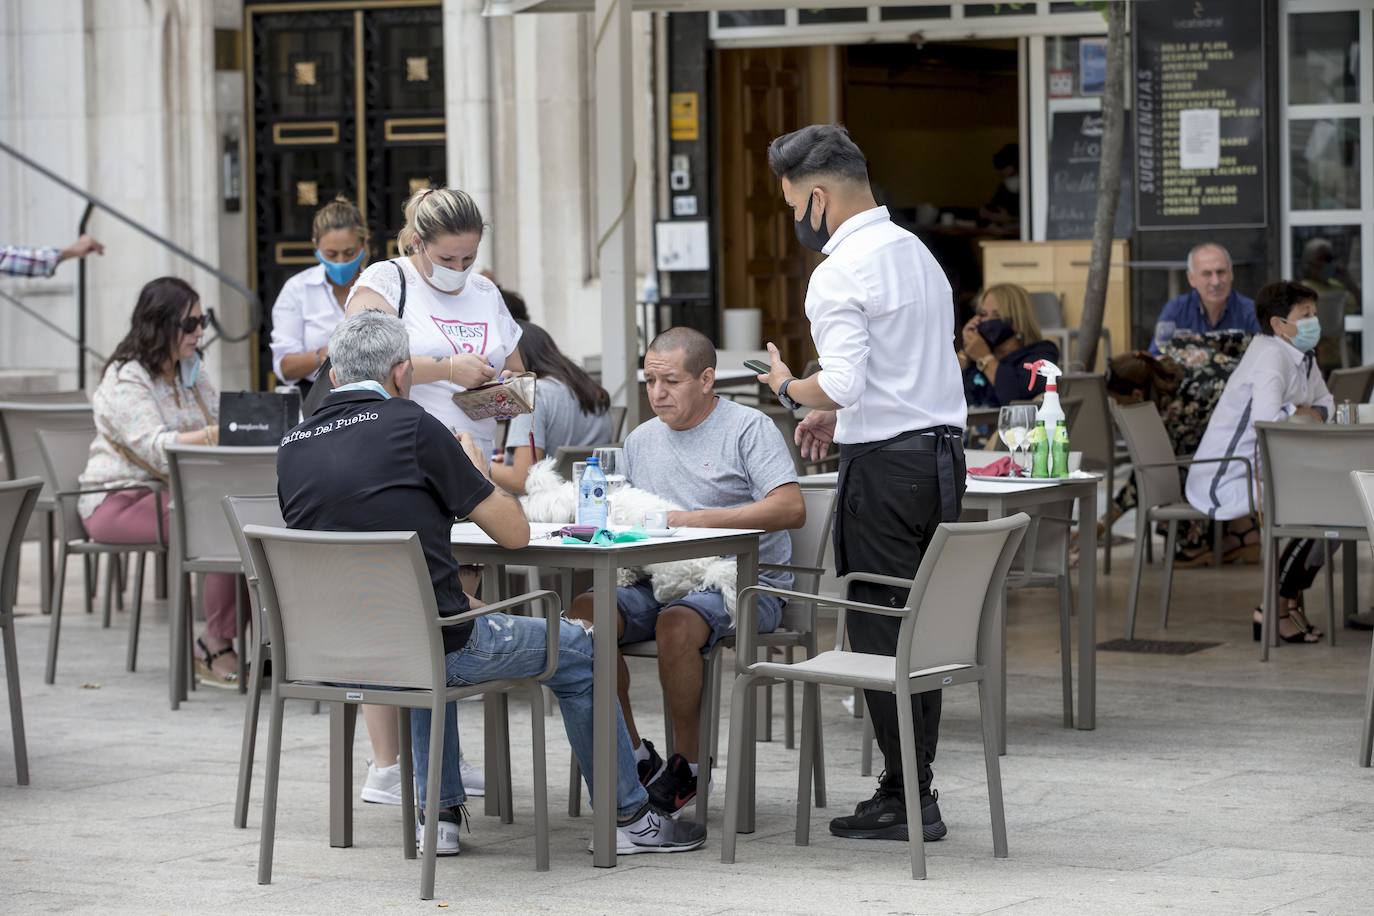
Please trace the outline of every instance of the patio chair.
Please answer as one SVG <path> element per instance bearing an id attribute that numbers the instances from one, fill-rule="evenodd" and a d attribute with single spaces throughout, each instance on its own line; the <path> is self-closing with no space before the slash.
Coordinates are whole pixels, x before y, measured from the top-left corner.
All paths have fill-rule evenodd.
<path id="1" fill-rule="evenodd" d="M 1331 542 L 1367 540 L 1369 533 L 1358 500 L 1351 499 L 1349 471 L 1369 466 L 1374 452 L 1374 426 L 1275 422 L 1255 423 L 1262 480 L 1263 513 L 1262 542 L 1264 589 L 1261 660 L 1267 660 L 1270 645 L 1278 646 L 1278 542 L 1280 538 L 1311 538 L 1323 541 L 1325 586 L 1328 617 L 1327 635 L 1331 646 L 1336 645 L 1337 624 Z"/>
<path id="2" fill-rule="evenodd" d="M 978 685 L 995 857 L 1008 856 L 996 738 L 997 726 L 985 679 L 1000 676 L 996 664 L 996 610 L 1012 560 L 1031 519 L 1024 513 L 984 522 L 940 524 L 911 580 L 854 572 L 840 580 L 843 589 L 856 580 L 911 587 L 904 608 L 874 605 L 828 596 L 807 595 L 758 586 L 743 590 L 740 595 L 741 651 L 737 656 L 738 673 L 733 696 L 722 862 L 734 863 L 738 829 L 753 830 L 754 761 L 752 690 L 767 681 L 796 680 L 803 685 L 803 730 L 798 778 L 796 845 L 809 844 L 811 771 L 816 737 L 812 733 L 821 684 L 888 692 L 895 694 L 904 772 L 916 773 L 915 740 L 910 702 L 913 694 L 974 683 Z M 816 600 L 841 609 L 901 617 L 896 657 L 833 650 L 795 664 L 754 662 L 749 625 L 756 613 L 754 595 L 771 594 Z M 909 845 L 912 877 L 925 878 L 926 868 L 921 830 L 910 830 Z M 908 824 L 921 824 L 920 799 L 915 791 L 906 795 Z M 843 618 L 837 632 L 843 636 Z"/>
<path id="3" fill-rule="evenodd" d="M 1185 500 L 1179 471 L 1195 464 L 1243 464 L 1251 484 L 1247 491 L 1252 517 L 1255 513 L 1253 464 L 1245 455 L 1203 459 L 1176 457 L 1156 405 L 1152 401 L 1128 405 L 1110 404 L 1112 416 L 1123 437 L 1134 470 L 1138 495 L 1133 568 L 1127 603 L 1125 639 L 1134 639 L 1138 598 L 1146 551 L 1154 523 L 1167 523 L 1163 576 L 1160 592 L 1160 627 L 1166 629 L 1179 522 L 1208 521 L 1208 514 L 1195 508 Z M 1213 527 L 1213 552 L 1216 563 L 1220 565 L 1222 525 L 1216 523 Z"/>
<path id="4" fill-rule="evenodd" d="M 422 854 L 421 899 L 433 899 L 445 704 L 467 696 L 495 691 L 522 690 L 529 697 L 533 746 L 536 871 L 549 869 L 548 818 L 542 685 L 557 669 L 561 604 L 554 592 L 533 592 L 454 616 L 441 618 L 418 535 L 413 532 L 352 533 L 290 530 L 253 525 L 244 528 L 272 648 L 271 709 L 258 873 L 259 884 L 271 883 L 284 706 L 288 698 L 341 704 L 343 729 L 331 729 L 332 796 L 344 808 L 340 835 L 331 836 L 332 845 L 351 845 L 351 780 L 351 749 L 336 732 L 352 733 L 358 703 L 396 706 L 399 712 L 403 852 L 406 858 L 415 858 L 414 796 L 409 710 L 430 708 L 432 716 Z M 468 687 L 447 687 L 441 628 L 535 603 L 543 603 L 548 630 L 546 668 L 535 678 L 499 680 Z"/>
<path id="5" fill-rule="evenodd" d="M 1371 767 L 1371 753 L 1374 748 L 1374 644 L 1371 644 L 1370 670 L 1367 681 L 1360 743 L 1357 758 L 1358 765 L 1362 767 Z M 1352 471 L 1349 475 L 1359 496 L 1371 545 L 1371 553 L 1374 553 L 1374 470 L 1368 471 Z"/>
<path id="6" fill-rule="evenodd" d="M 752 635 L 755 648 L 770 653 L 779 649 L 791 665 L 796 648 L 804 648 L 809 659 L 817 656 L 817 603 L 814 599 L 821 575 L 833 514 L 835 490 L 803 488 L 807 517 L 804 527 L 790 531 L 794 564 L 760 564 L 760 570 L 792 572 L 796 591 L 807 596 L 787 603 L 778 627 L 772 633 Z M 709 809 L 710 773 L 717 752 L 723 672 L 722 657 L 724 648 L 738 648 L 738 638 L 728 637 L 719 640 L 705 657 L 697 760 L 705 778 L 698 778 L 696 822 L 705 824 Z M 814 735 L 817 764 L 814 771 L 815 789 L 819 806 L 826 806 L 823 754 L 820 747 L 821 729 L 818 707 L 807 714 L 817 717 L 809 733 L 803 724 L 803 733 Z M 571 764 L 569 795 L 569 816 L 580 815 L 580 772 L 575 756 Z M 620 650 L 626 657 L 657 658 L 657 643 L 651 640 L 623 645 Z M 786 747 L 794 747 L 793 691 L 788 683 L 784 706 Z M 671 714 L 665 697 L 663 710 L 665 726 L 665 758 L 674 754 Z M 771 702 L 764 702 L 763 713 L 771 719 Z"/>
<path id="7" fill-rule="evenodd" d="M 34 400 L 32 395 L 7 395 L 0 403 L 0 451 L 3 455 L 7 479 L 38 477 L 46 480 L 36 434 L 38 429 L 55 430 L 87 430 L 91 438 L 96 435 L 92 407 L 83 399 L 80 403 L 60 398 L 52 400 Z M 40 551 L 40 602 L 43 614 L 51 613 L 52 588 L 54 581 L 54 543 L 56 536 L 56 501 L 46 483 L 34 513 L 41 516 Z"/>
<path id="8" fill-rule="evenodd" d="M 1367 403 L 1374 388 L 1374 363 L 1354 368 L 1345 368 L 1333 370 L 1327 381 L 1328 389 L 1332 395 L 1334 402 L 1338 405 L 1348 400 L 1358 404 Z"/>
<path id="9" fill-rule="evenodd" d="M 25 531 L 43 486 L 41 478 L 26 478 L 0 484 L 0 546 L 4 547 L 0 559 L 0 642 L 2 642 L 17 781 L 19 785 L 29 785 L 29 774 L 11 597 L 14 593 L 13 584 L 18 574 L 18 562 Z"/>
<path id="10" fill-rule="evenodd" d="M 268 629 L 262 612 L 258 579 L 243 529 L 247 525 L 285 527 L 277 496 L 225 496 L 222 502 L 247 580 L 250 615 L 257 638 L 253 640 L 254 654 L 249 667 L 250 681 L 244 717 L 233 824 L 240 829 L 247 827 L 247 815 L 265 666 L 271 655 Z"/>
<path id="11" fill-rule="evenodd" d="M 612 437 L 617 441 L 623 441 L 624 437 L 624 429 L 627 413 L 627 408 L 617 406 L 609 407 L 612 425 Z"/>
<path id="12" fill-rule="evenodd" d="M 90 493 L 112 493 L 130 490 L 161 490 L 161 485 L 154 481 L 134 487 L 80 488 L 79 478 L 85 467 L 94 433 L 93 429 L 39 430 L 36 435 L 49 491 L 52 495 L 58 524 L 58 543 L 55 583 L 52 599 L 45 683 L 54 684 L 63 608 L 67 561 L 73 555 L 96 557 L 102 554 L 108 556 L 103 626 L 108 629 L 111 619 L 111 597 L 118 589 L 116 556 L 134 554 L 138 556 L 126 654 L 126 670 L 132 672 L 136 667 L 143 601 L 143 581 L 148 553 L 163 554 L 167 551 L 166 532 L 162 531 L 161 514 L 157 515 L 158 537 L 154 543 L 117 544 L 90 540 L 78 510 L 80 496 Z M 88 588 L 84 593 L 88 613 L 91 609 L 91 596 Z"/>
<path id="13" fill-rule="evenodd" d="M 276 448 L 271 446 L 239 447 L 172 444 L 167 449 L 171 503 L 171 540 L 174 583 L 171 614 L 169 696 L 171 709 L 176 710 L 194 683 L 192 664 L 192 576 L 198 577 L 200 587 L 194 590 L 204 604 L 204 576 L 208 573 L 243 574 L 243 568 L 234 537 L 222 508 L 222 497 L 276 494 Z M 236 592 L 238 692 L 246 692 L 247 670 L 246 616 L 241 588 Z"/>
<path id="14" fill-rule="evenodd" d="M 1115 496 L 1115 475 L 1117 466 L 1128 461 L 1128 454 L 1117 446 L 1105 376 L 1100 373 L 1067 372 L 1059 379 L 1059 389 L 1063 398 L 1071 398 L 1081 401 L 1081 407 L 1074 419 L 1067 423 L 1071 449 L 1082 452 L 1082 470 L 1103 473 L 1105 480 L 1107 497 L 1109 501 Z M 1111 573 L 1111 533 L 1107 530 L 1101 540 L 1103 569 L 1105 576 Z"/>

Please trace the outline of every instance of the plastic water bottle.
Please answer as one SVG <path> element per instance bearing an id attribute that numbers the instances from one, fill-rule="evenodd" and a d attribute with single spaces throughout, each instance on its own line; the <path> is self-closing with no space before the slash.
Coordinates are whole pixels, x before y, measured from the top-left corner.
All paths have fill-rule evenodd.
<path id="1" fill-rule="evenodd" d="M 606 528 L 608 517 L 608 487 L 607 480 L 596 457 L 592 456 L 587 459 L 587 464 L 580 481 L 577 514 L 577 525 Z"/>

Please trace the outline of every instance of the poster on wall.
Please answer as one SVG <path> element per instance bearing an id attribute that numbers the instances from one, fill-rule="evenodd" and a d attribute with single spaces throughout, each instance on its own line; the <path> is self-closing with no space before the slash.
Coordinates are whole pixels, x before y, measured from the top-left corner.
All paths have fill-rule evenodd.
<path id="1" fill-rule="evenodd" d="M 1091 239 L 1097 204 L 1097 188 L 1104 118 L 1099 112 L 1055 112 L 1051 122 L 1051 136 L 1048 165 L 1049 185 L 1046 238 L 1052 240 L 1063 239 L 1082 240 Z M 1132 224 L 1132 157 L 1128 144 L 1123 144 L 1120 191 L 1113 237 L 1129 238 Z M 1125 136 L 1130 137 L 1130 116 L 1126 113 Z"/>
<path id="2" fill-rule="evenodd" d="M 1106 38 L 1082 38 L 1079 42 L 1079 66 L 1080 82 L 1079 95 L 1087 97 L 1102 96 L 1105 90 L 1107 46 Z"/>
<path id="3" fill-rule="evenodd" d="M 1267 223 L 1263 9 L 1258 0 L 1196 0 L 1190 3 L 1134 3 L 1136 219 L 1138 229 L 1262 227 Z"/>

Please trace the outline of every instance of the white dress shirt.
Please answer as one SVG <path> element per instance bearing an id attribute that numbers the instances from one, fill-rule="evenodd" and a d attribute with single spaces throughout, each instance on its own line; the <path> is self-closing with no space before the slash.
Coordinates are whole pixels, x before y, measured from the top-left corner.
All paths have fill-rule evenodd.
<path id="1" fill-rule="evenodd" d="M 1249 459 L 1258 474 L 1255 422 L 1282 420 L 1294 414 L 1296 407 L 1307 405 L 1324 409 L 1329 418 L 1335 405 L 1314 360 L 1279 336 L 1259 334 L 1252 339 L 1241 360 L 1228 380 L 1210 419 L 1195 455 L 1196 459 L 1241 456 Z M 1188 502 L 1195 508 L 1221 520 L 1233 520 L 1250 514 L 1249 483 L 1245 465 L 1238 461 L 1191 465 L 1187 476 L 1186 495 Z M 1259 509 L 1259 497 L 1256 489 L 1255 506 Z"/>
<path id="2" fill-rule="evenodd" d="M 272 322 L 271 347 L 274 373 L 286 384 L 282 368 L 282 359 L 289 354 L 317 351 L 328 343 L 331 335 L 344 316 L 344 310 L 335 297 L 332 285 L 328 283 L 323 265 L 317 264 L 290 277 L 283 286 L 272 307 Z M 314 382 L 318 373 L 318 368 L 305 377 Z"/>
<path id="3" fill-rule="evenodd" d="M 938 426 L 964 427 L 967 415 L 961 374 L 954 348 L 954 310 L 951 288 L 939 264 L 916 236 L 892 223 L 884 206 L 853 215 L 838 227 L 822 251 L 828 257 L 812 272 L 804 305 L 820 360 L 819 387 L 841 408 L 837 414 L 836 442 L 848 444 L 882 441 L 908 431 Z"/>

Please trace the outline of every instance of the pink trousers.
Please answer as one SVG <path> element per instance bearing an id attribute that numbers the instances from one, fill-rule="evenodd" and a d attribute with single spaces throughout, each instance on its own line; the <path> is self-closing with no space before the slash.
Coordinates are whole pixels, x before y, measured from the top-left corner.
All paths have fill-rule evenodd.
<path id="1" fill-rule="evenodd" d="M 84 524 L 89 535 L 95 540 L 110 543 L 156 543 L 158 536 L 156 513 L 160 507 L 164 540 L 171 537 L 168 508 L 169 494 L 163 490 L 156 502 L 153 490 L 129 490 L 109 494 Z M 209 636 L 232 640 L 237 636 L 235 606 L 236 576 L 224 573 L 210 573 L 205 576 L 204 611 Z"/>

